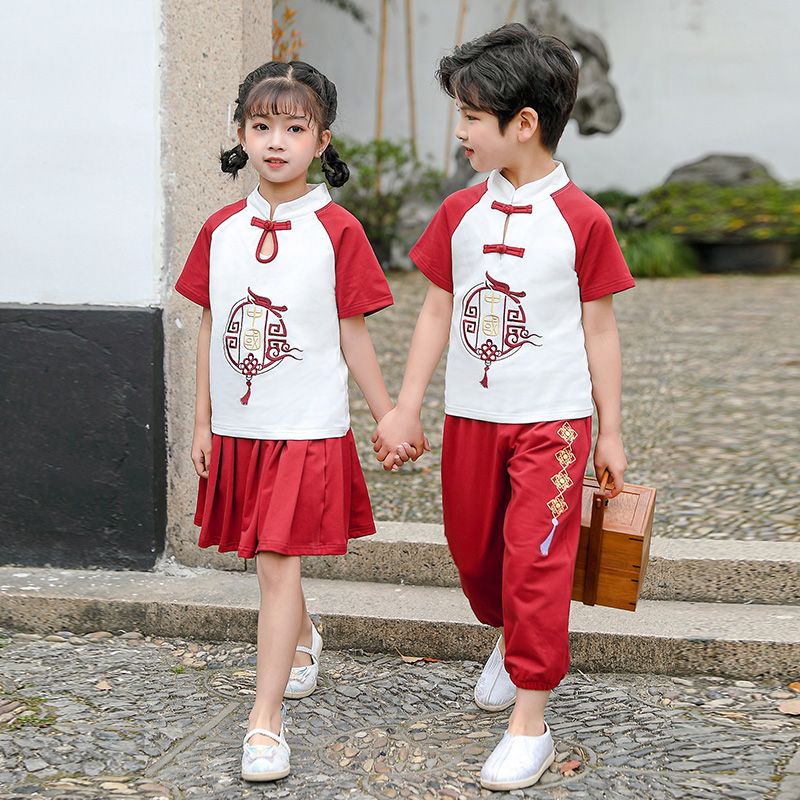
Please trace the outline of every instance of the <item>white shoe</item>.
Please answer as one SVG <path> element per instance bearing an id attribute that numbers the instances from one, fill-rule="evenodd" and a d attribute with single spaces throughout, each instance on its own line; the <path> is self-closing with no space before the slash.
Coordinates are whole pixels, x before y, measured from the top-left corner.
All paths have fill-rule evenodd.
<path id="1" fill-rule="evenodd" d="M 553 762 L 555 758 L 555 750 L 549 726 L 545 723 L 545 733 L 539 736 L 515 736 L 507 731 L 482 768 L 480 775 L 481 787 L 495 791 L 509 791 L 534 785 Z"/>
<path id="2" fill-rule="evenodd" d="M 477 706 L 486 711 L 498 712 L 506 709 L 515 703 L 516 697 L 516 688 L 504 666 L 504 660 L 500 650 L 500 639 L 496 645 L 485 665 L 474 690 L 474 699 Z"/>
<path id="3" fill-rule="evenodd" d="M 244 737 L 241 773 L 243 780 L 254 782 L 263 782 L 277 780 L 288 776 L 290 772 L 290 749 L 284 737 L 284 728 L 281 724 L 281 732 L 277 735 L 263 728 L 256 728 L 249 731 Z M 256 733 L 275 740 L 276 745 L 252 745 L 248 742 Z"/>
<path id="4" fill-rule="evenodd" d="M 323 640 L 312 622 L 312 647 L 297 646 L 296 651 L 306 653 L 311 657 L 312 663 L 306 666 L 292 667 L 289 680 L 283 696 L 289 699 L 299 699 L 310 695 L 316 690 L 319 671 L 319 660 L 323 645 Z"/>

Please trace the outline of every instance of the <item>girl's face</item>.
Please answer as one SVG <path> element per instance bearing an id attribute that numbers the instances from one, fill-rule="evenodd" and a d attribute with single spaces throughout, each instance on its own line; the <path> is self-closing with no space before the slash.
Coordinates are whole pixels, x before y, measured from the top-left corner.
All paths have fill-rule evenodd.
<path id="1" fill-rule="evenodd" d="M 249 158 L 249 162 L 263 180 L 273 183 L 288 183 L 301 180 L 305 182 L 307 171 L 314 158 L 320 155 L 330 142 L 331 134 L 329 130 L 323 131 L 320 135 L 316 126 L 312 125 L 307 117 L 284 114 L 254 116 L 246 120 L 244 128 L 239 131 L 240 141 Z"/>

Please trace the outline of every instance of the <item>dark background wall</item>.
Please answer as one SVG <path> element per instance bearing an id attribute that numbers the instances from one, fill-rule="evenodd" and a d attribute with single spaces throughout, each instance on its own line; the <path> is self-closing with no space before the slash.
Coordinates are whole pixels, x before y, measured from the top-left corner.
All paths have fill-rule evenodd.
<path id="1" fill-rule="evenodd" d="M 166 472 L 162 320 L 161 309 L 87 306 L 0 305 L 0 563 L 34 566 L 91 567 L 138 569 L 150 568 L 163 548 L 166 513 Z"/>

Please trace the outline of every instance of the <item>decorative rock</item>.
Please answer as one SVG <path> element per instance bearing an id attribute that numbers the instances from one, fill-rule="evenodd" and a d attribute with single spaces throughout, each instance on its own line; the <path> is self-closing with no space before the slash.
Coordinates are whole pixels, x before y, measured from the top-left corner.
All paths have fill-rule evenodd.
<path id="1" fill-rule="evenodd" d="M 678 167 L 671 172 L 665 183 L 687 182 L 692 183 L 708 183 L 720 186 L 732 186 L 753 185 L 778 182 L 770 173 L 766 165 L 748 156 L 725 154 L 711 154 L 705 157 Z"/>

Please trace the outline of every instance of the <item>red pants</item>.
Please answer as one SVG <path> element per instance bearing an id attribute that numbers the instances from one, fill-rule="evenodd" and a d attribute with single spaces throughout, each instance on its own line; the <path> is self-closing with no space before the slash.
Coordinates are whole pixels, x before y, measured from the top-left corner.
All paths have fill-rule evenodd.
<path id="1" fill-rule="evenodd" d="M 580 531 L 582 482 L 591 445 L 591 417 L 575 420 L 525 424 L 496 423 L 446 416 L 442 450 L 442 491 L 445 534 L 465 593 L 477 618 L 485 624 L 503 628 L 506 647 L 505 666 L 514 684 L 522 689 L 549 690 L 556 687 L 569 669 L 568 622 L 575 561 Z"/>

